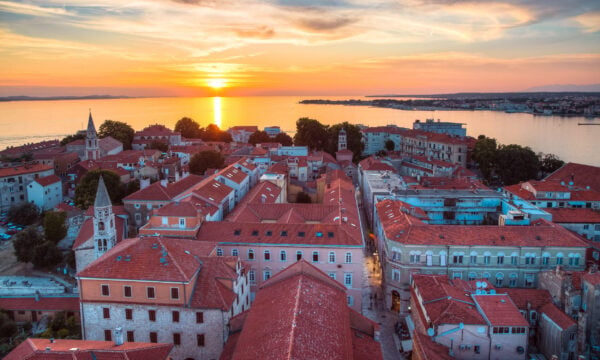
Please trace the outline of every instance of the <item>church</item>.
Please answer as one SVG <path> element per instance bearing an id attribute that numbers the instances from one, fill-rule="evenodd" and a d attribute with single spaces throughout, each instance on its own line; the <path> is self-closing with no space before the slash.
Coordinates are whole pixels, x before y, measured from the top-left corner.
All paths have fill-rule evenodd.
<path id="1" fill-rule="evenodd" d="M 66 145 L 66 152 L 76 152 L 81 160 L 97 160 L 108 155 L 114 155 L 123 151 L 123 144 L 119 141 L 109 136 L 103 138 L 99 138 L 94 124 L 91 112 L 90 112 L 88 120 L 87 130 L 85 132 L 86 137 L 83 139 L 74 140 Z"/>

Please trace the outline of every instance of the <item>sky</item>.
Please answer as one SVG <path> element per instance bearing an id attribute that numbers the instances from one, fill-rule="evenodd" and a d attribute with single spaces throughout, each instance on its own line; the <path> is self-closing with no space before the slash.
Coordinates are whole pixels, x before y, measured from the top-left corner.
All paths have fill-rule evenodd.
<path id="1" fill-rule="evenodd" d="M 0 96 L 16 95 L 49 96 L 103 94 L 137 96 L 217 96 L 419 94 L 481 91 L 486 92 L 521 91 L 563 85 L 584 89 L 600 88 L 600 0 L 522 0 L 472 1 L 450 0 L 238 0 L 66 0 L 12 1 L 0 0 Z"/>

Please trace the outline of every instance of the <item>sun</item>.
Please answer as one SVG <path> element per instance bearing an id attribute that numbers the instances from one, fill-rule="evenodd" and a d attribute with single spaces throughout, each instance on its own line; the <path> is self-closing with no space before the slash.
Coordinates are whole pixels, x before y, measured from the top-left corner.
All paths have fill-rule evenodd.
<path id="1" fill-rule="evenodd" d="M 214 89 L 220 89 L 226 87 L 227 83 L 227 82 L 225 79 L 217 78 L 214 79 L 209 79 L 207 82 L 208 86 Z"/>

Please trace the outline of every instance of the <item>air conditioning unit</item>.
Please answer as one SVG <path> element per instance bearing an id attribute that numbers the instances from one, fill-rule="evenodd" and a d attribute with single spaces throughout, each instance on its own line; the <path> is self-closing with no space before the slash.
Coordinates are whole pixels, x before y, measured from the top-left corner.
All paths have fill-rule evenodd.
<path id="1" fill-rule="evenodd" d="M 495 347 L 496 350 L 498 350 L 502 349 L 502 345 L 498 344 L 496 344 Z"/>

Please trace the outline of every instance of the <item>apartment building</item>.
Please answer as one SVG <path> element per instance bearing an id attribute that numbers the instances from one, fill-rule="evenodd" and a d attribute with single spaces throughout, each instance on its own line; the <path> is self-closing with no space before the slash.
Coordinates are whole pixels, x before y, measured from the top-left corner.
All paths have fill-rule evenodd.
<path id="1" fill-rule="evenodd" d="M 53 175 L 54 171 L 53 167 L 37 163 L 34 163 L 4 168 L 0 168 L 0 210 L 5 211 L 11 207 L 28 201 L 27 196 L 27 189 L 29 184 L 35 180 Z"/>

